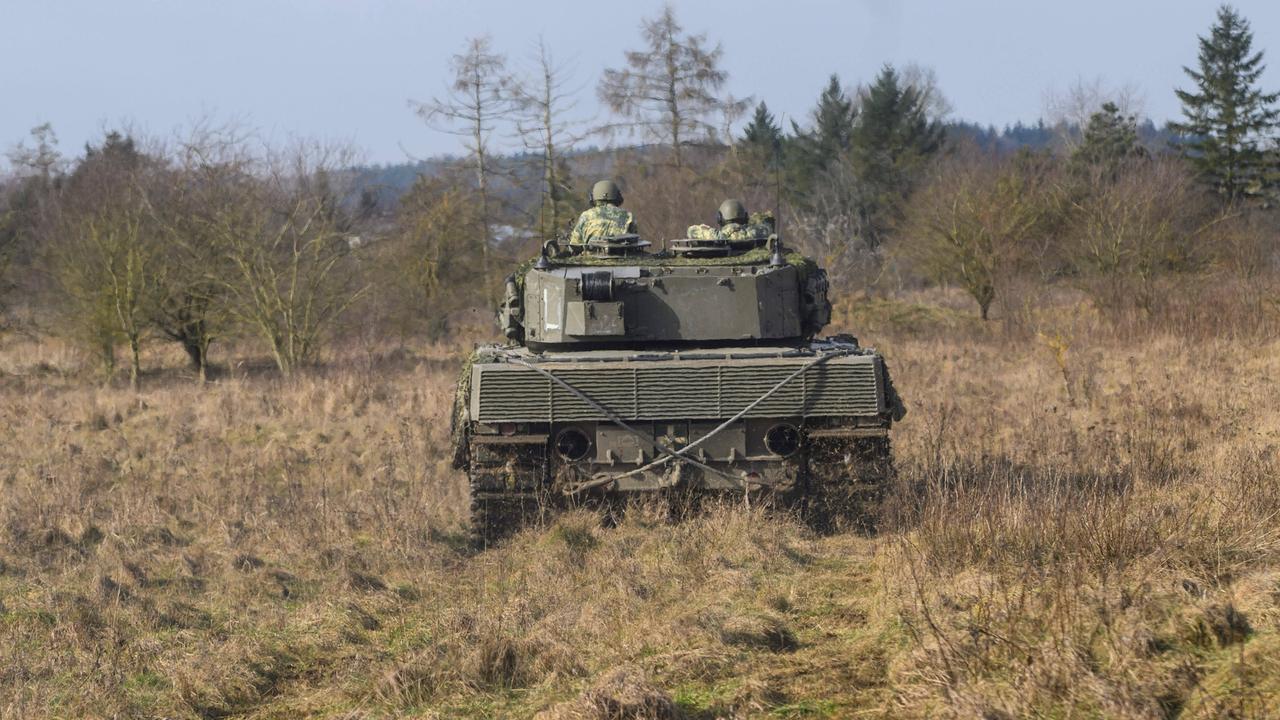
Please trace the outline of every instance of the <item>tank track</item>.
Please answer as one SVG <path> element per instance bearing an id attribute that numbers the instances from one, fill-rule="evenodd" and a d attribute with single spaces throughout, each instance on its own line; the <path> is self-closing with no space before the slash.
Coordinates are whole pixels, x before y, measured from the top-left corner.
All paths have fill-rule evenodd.
<path id="1" fill-rule="evenodd" d="M 804 493 L 797 504 L 805 521 L 816 531 L 826 533 L 848 530 L 870 533 L 876 530 L 881 511 L 882 500 L 894 474 L 889 437 L 876 438 L 825 439 L 815 442 L 809 449 L 806 476 L 798 491 Z"/>
<path id="2" fill-rule="evenodd" d="M 476 549 L 486 549 L 508 538 L 527 526 L 535 524 L 546 516 L 539 497 L 532 494 L 477 491 L 473 485 L 470 504 L 470 542 Z"/>
<path id="3" fill-rule="evenodd" d="M 545 485 L 547 464 L 546 447 L 539 444 L 507 447 L 489 447 L 472 456 L 468 471 L 470 511 L 470 542 L 475 548 L 484 549 L 504 540 L 525 527 L 547 521 L 558 508 L 557 500 Z"/>
<path id="4" fill-rule="evenodd" d="M 884 494 L 894 475 L 889 437 L 877 438 L 821 439 L 809 446 L 803 480 L 779 500 L 797 511 L 814 530 L 826 533 L 850 530 L 867 533 L 875 531 Z M 548 465 L 547 448 L 540 446 L 517 446 L 510 448 L 487 448 L 479 458 L 473 456 L 468 471 L 470 508 L 470 542 L 476 549 L 485 549 L 499 543 L 527 527 L 548 522 L 566 506 L 565 498 L 546 482 Z"/>

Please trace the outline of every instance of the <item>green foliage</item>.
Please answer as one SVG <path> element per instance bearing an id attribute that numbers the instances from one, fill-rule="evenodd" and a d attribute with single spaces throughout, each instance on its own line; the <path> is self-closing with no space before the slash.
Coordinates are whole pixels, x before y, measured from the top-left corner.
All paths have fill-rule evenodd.
<path id="1" fill-rule="evenodd" d="M 766 156 L 776 155 L 780 150 L 783 139 L 782 129 L 777 125 L 775 117 L 769 111 L 766 103 L 762 101 L 757 106 L 751 120 L 744 129 L 743 136 L 740 144 L 745 147 L 752 148 Z"/>
<path id="2" fill-rule="evenodd" d="M 855 171 L 866 188 L 857 209 L 866 241 L 873 248 L 882 242 L 890 224 L 896 219 L 916 173 L 925 159 L 940 149 L 943 133 L 940 124 L 928 118 L 923 97 L 917 87 L 901 85 L 897 72 L 890 66 L 885 66 L 864 97 L 859 118 L 850 137 L 850 153 Z"/>
<path id="3" fill-rule="evenodd" d="M 812 126 L 805 131 L 793 123 L 795 137 L 787 144 L 791 197 L 795 209 L 793 221 L 807 238 L 810 251 L 820 254 L 836 278 L 849 281 L 863 280 L 870 286 L 880 274 L 881 247 L 893 227 L 901 221 L 906 199 L 928 160 L 940 149 L 944 133 L 939 123 L 928 115 L 929 90 L 904 82 L 893 68 L 886 65 L 872 86 L 853 99 L 843 91 L 838 76 L 832 75 L 812 113 Z"/>
<path id="4" fill-rule="evenodd" d="M 774 116 L 768 109 L 766 103 L 762 101 L 757 106 L 751 119 L 744 129 L 743 134 L 737 145 L 737 151 L 746 164 L 747 174 L 752 175 L 779 169 L 782 159 L 784 135 Z"/>
<path id="5" fill-rule="evenodd" d="M 919 158 L 939 150 L 943 135 L 941 125 L 927 116 L 924 98 L 917 87 L 902 84 L 897 73 L 892 66 L 885 66 L 864 97 L 859 118 L 850 137 L 850 146 L 863 165 L 870 169 L 886 171 L 876 165 L 887 160 L 894 165 L 905 158 Z"/>
<path id="6" fill-rule="evenodd" d="M 1108 102 L 1103 104 L 1100 110 L 1092 115 L 1084 131 L 1081 144 L 1074 149 L 1071 158 L 1072 164 L 1078 168 L 1103 167 L 1113 174 L 1118 170 L 1118 166 L 1129 159 L 1146 156 L 1146 150 L 1138 142 L 1136 115 L 1122 115 L 1114 103 Z"/>
<path id="7" fill-rule="evenodd" d="M 1264 145 L 1280 116 L 1275 104 L 1280 93 L 1265 93 L 1256 85 L 1266 66 L 1262 63 L 1263 51 L 1252 51 L 1253 34 L 1248 21 L 1229 6 L 1222 5 L 1208 37 L 1201 37 L 1197 69 L 1183 68 L 1195 84 L 1192 90 L 1177 90 L 1177 96 L 1182 101 L 1184 122 L 1171 124 L 1183 137 L 1181 149 L 1196 171 L 1227 204 L 1262 195 L 1275 185 L 1275 156 L 1267 157 Z"/>
<path id="8" fill-rule="evenodd" d="M 850 147 L 858 112 L 855 102 L 845 92 L 838 75 L 832 73 L 811 114 L 811 126 L 807 131 L 792 121 L 793 138 L 788 147 L 794 174 L 798 183 L 794 190 L 803 193 L 810 187 L 814 179 L 835 165 Z"/>

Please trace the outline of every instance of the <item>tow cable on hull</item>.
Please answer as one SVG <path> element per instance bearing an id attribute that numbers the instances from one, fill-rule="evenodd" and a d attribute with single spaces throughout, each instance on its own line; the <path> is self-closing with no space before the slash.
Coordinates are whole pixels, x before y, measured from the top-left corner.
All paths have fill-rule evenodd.
<path id="1" fill-rule="evenodd" d="M 702 437 L 677 450 L 670 447 L 656 438 L 633 428 L 607 407 L 587 395 L 550 371 L 509 354 L 504 357 L 509 362 L 535 371 L 567 391 L 603 415 L 620 428 L 662 452 L 662 456 L 643 466 L 618 474 L 600 473 L 585 481 L 564 489 L 565 494 L 572 495 L 603 486 L 658 468 L 674 460 L 693 465 L 703 470 L 738 483 L 741 489 L 746 491 L 749 485 L 765 485 L 769 484 L 728 473 L 686 456 L 690 451 L 724 431 L 789 383 L 809 370 L 830 360 L 858 353 L 858 349 L 847 349 L 824 354 L 803 365 L 776 384 L 733 416 Z M 675 473 L 677 483 L 681 473 Z"/>

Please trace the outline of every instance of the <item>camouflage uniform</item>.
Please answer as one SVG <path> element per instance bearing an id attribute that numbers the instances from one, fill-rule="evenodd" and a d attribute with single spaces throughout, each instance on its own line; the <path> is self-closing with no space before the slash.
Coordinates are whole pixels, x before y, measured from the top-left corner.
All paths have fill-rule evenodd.
<path id="1" fill-rule="evenodd" d="M 720 239 L 719 231 L 714 227 L 704 224 L 689 226 L 685 236 L 690 239 L 713 240 Z"/>
<path id="2" fill-rule="evenodd" d="M 637 234 L 637 227 L 632 213 L 617 206 L 606 203 L 601 203 L 581 213 L 570 234 L 569 245 L 584 245 L 590 240 L 609 236 L 625 234 Z"/>
<path id="3" fill-rule="evenodd" d="M 765 240 L 774 233 L 773 216 L 771 212 L 766 211 L 752 214 L 749 222 L 745 224 L 741 223 L 729 222 L 718 228 L 703 224 L 689 226 L 686 236 L 691 239 L 713 240 L 717 239 L 738 240 Z"/>
<path id="4" fill-rule="evenodd" d="M 719 237 L 731 240 L 766 240 L 772 232 L 772 228 L 764 223 L 757 223 L 743 224 L 730 222 L 721 227 L 719 231 Z"/>

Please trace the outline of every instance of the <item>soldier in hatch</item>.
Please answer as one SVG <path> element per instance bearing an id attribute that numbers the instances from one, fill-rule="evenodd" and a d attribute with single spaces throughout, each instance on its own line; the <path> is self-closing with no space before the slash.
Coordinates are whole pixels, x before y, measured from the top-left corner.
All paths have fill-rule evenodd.
<path id="1" fill-rule="evenodd" d="M 687 232 L 688 238 L 697 239 L 755 240 L 761 245 L 774 231 L 774 219 L 772 213 L 767 211 L 749 215 L 745 206 L 740 200 L 730 199 L 723 202 L 717 212 L 718 229 L 703 225 L 690 226 Z"/>
<path id="2" fill-rule="evenodd" d="M 569 245 L 574 246 L 583 246 L 591 239 L 627 234 L 637 234 L 637 227 L 633 214 L 619 207 L 623 200 L 619 187 L 613 181 L 603 180 L 593 185 L 590 195 L 592 206 L 580 215 L 569 236 Z"/>

